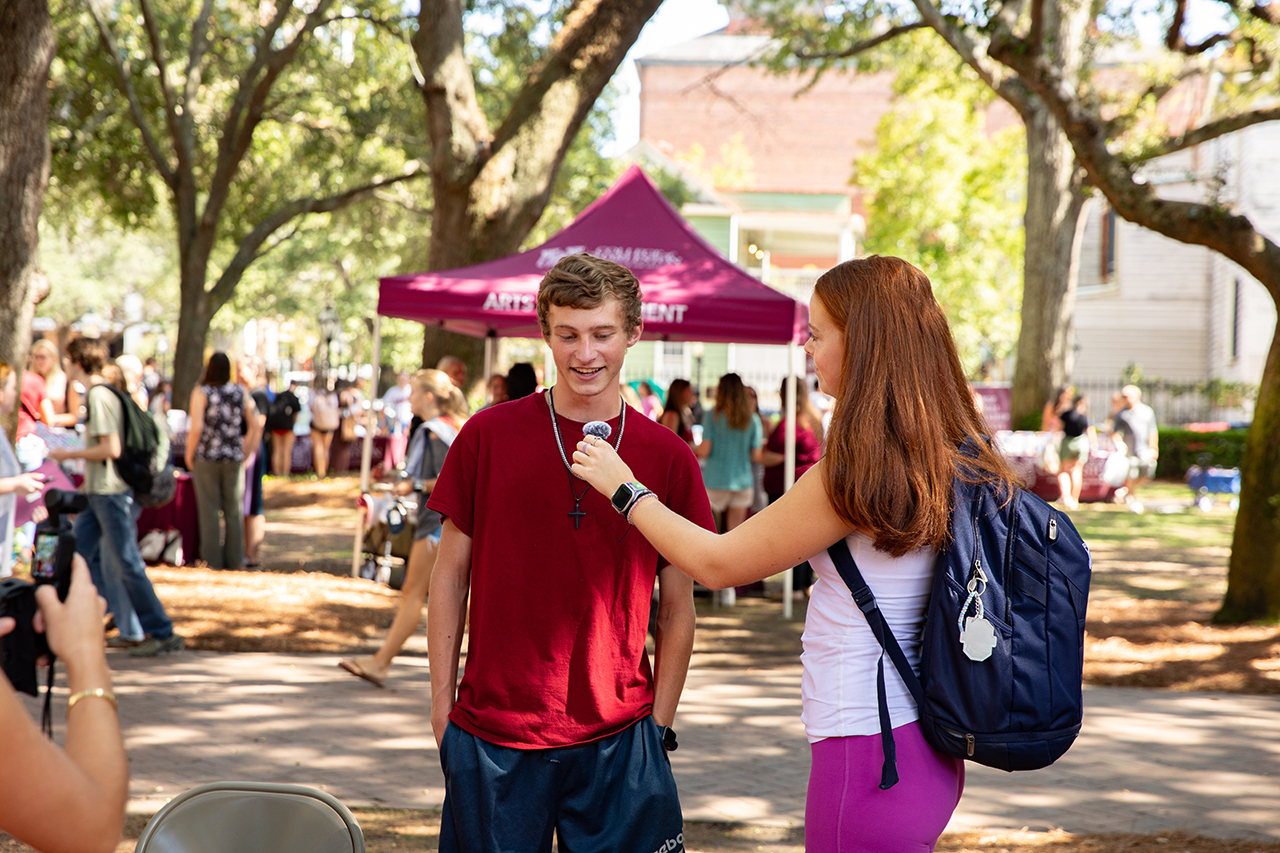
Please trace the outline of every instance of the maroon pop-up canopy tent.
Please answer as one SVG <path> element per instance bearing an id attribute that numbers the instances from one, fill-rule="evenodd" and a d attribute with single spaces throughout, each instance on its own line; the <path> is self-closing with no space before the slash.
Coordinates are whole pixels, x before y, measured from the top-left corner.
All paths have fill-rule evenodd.
<path id="1" fill-rule="evenodd" d="M 566 255 L 584 251 L 631 268 L 640 282 L 644 303 L 644 338 L 664 340 L 780 344 L 804 341 L 808 308 L 762 283 L 725 259 L 682 219 L 638 166 L 632 166 L 608 192 L 591 204 L 573 223 L 536 249 L 470 267 L 381 278 L 378 314 L 412 320 L 477 337 L 490 336 L 541 337 L 535 310 L 537 288 L 546 271 Z"/>

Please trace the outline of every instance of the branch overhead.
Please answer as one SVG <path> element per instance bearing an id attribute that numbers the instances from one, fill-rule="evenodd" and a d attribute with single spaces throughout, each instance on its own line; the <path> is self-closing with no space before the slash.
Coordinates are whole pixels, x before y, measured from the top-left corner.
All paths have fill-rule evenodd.
<path id="1" fill-rule="evenodd" d="M 1207 246 L 1235 262 L 1264 284 L 1276 299 L 1280 302 L 1280 247 L 1259 232 L 1249 219 L 1217 205 L 1170 200 L 1159 197 L 1153 187 L 1136 179 L 1132 166 L 1110 150 L 1106 123 L 1083 104 L 1074 88 L 1067 84 L 1056 67 L 1044 58 L 1019 49 L 1017 38 L 1007 31 L 997 33 L 990 44 L 990 55 L 1014 71 L 1056 117 L 1092 183 L 1100 189 L 1118 213 L 1126 219 L 1179 241 Z M 1223 123 L 1214 130 L 1229 132 Z"/>
<path id="2" fill-rule="evenodd" d="M 870 50 L 899 36 L 917 30 L 930 28 L 924 20 L 895 26 L 870 38 L 858 42 L 840 51 L 796 51 L 795 55 L 797 59 L 806 60 L 822 60 L 850 58 Z"/>

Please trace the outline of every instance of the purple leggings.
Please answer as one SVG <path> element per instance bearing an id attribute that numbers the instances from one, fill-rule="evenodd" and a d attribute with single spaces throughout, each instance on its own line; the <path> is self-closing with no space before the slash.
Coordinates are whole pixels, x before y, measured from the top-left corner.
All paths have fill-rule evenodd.
<path id="1" fill-rule="evenodd" d="M 807 853 L 906 853 L 910 851 L 931 851 L 960 800 L 964 779 L 963 762 L 934 751 L 925 740 L 917 721 L 894 729 L 899 782 L 887 791 L 879 788 L 883 755 L 879 735 L 828 738 L 811 745 L 812 761 L 805 815 L 805 845 Z"/>

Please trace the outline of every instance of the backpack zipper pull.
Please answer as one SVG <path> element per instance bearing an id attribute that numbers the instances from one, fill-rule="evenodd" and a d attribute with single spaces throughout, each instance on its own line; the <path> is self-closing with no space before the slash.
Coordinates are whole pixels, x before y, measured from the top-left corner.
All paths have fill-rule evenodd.
<path id="1" fill-rule="evenodd" d="M 1051 542 L 1056 541 L 1058 533 L 1057 527 L 1056 518 L 1050 516 L 1048 528 L 1048 538 Z"/>
<path id="2" fill-rule="evenodd" d="M 966 733 L 965 735 L 967 757 L 973 757 L 975 750 L 975 746 L 976 740 L 972 734 Z"/>

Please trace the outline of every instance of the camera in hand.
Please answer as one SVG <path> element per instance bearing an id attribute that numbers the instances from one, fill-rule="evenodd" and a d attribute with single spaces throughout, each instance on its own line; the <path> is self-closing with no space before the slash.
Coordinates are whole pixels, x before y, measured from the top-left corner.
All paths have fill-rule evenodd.
<path id="1" fill-rule="evenodd" d="M 15 689 L 37 696 L 36 662 L 39 657 L 51 654 L 43 634 L 35 632 L 32 622 L 37 609 L 34 592 L 37 585 L 54 584 L 60 599 L 65 600 L 71 580 L 71 562 L 74 555 L 76 542 L 70 519 L 65 517 L 88 509 L 88 501 L 84 494 L 50 488 L 43 499 L 49 517 L 37 525 L 31 567 L 32 583 L 10 577 L 0 581 L 0 615 L 15 618 L 15 629 L 0 639 L 0 665 Z"/>

